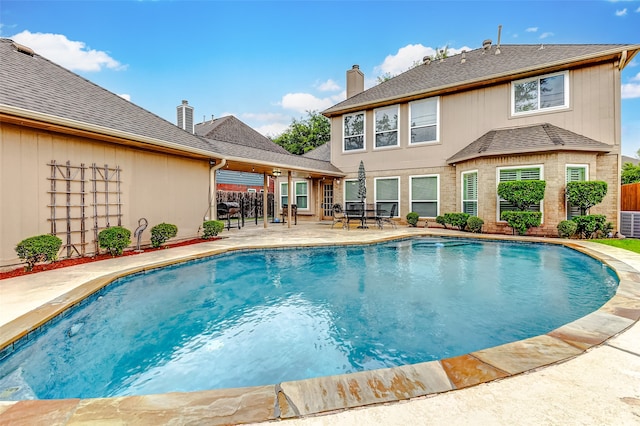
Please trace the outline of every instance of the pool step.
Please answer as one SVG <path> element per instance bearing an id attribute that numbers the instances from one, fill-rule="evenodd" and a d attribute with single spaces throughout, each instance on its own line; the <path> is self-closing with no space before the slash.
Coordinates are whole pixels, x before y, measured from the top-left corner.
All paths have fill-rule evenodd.
<path id="1" fill-rule="evenodd" d="M 18 368 L 4 377 L 0 378 L 0 401 L 8 401 L 31 400 L 38 399 L 36 394 L 22 376 L 22 368 Z"/>

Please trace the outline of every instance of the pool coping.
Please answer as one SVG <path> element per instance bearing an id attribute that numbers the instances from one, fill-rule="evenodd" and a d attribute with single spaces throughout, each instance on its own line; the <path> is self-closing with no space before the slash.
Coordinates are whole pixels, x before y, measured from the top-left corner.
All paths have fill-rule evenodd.
<path id="1" fill-rule="evenodd" d="M 375 243 L 418 236 L 450 236 L 491 240 L 510 240 L 564 245 L 600 260 L 615 271 L 621 281 L 616 294 L 597 311 L 543 335 L 446 359 L 390 368 L 255 387 L 111 398 L 24 401 L 1 403 L 0 408 L 0 422 L 25 415 L 46 417 L 50 423 L 82 422 L 97 418 L 121 422 L 144 419 L 148 422 L 168 423 L 173 418 L 185 423 L 195 420 L 209 424 L 253 423 L 333 413 L 349 409 L 415 399 L 515 376 L 572 359 L 602 344 L 635 324 L 640 317 L 640 272 L 620 259 L 577 241 L 531 237 L 521 238 L 491 234 L 445 233 L 426 230 L 408 235 L 382 235 L 364 243 Z M 31 333 L 37 333 L 37 327 L 118 278 L 135 273 L 235 250 L 327 245 L 332 243 L 297 243 L 277 242 L 268 244 L 246 244 L 236 247 L 205 250 L 198 254 L 154 262 L 103 275 L 88 281 L 63 295 L 0 327 L 0 349 Z"/>

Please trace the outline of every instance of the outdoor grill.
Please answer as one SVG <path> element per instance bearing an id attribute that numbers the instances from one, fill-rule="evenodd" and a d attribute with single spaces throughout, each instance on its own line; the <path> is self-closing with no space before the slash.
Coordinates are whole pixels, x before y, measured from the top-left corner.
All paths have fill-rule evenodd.
<path id="1" fill-rule="evenodd" d="M 227 223 L 227 229 L 229 230 L 231 226 L 231 222 L 230 219 L 237 216 L 240 211 L 239 203 L 235 202 L 219 202 L 217 205 L 217 216 L 219 220 L 225 219 L 226 217 Z M 238 219 L 238 229 L 240 229 L 240 222 Z"/>

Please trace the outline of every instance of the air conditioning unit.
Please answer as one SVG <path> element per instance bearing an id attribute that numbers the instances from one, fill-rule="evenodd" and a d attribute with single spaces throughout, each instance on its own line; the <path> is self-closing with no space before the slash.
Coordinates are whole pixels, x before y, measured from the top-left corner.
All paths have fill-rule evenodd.
<path id="1" fill-rule="evenodd" d="M 621 214 L 620 233 L 628 238 L 640 238 L 640 212 L 636 211 L 622 211 Z"/>

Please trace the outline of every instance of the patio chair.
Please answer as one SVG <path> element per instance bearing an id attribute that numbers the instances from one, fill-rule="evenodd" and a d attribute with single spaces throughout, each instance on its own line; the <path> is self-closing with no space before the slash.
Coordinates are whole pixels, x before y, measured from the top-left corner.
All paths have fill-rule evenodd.
<path id="1" fill-rule="evenodd" d="M 397 226 L 393 218 L 395 215 L 396 210 L 397 206 L 396 204 L 392 204 L 392 206 L 390 212 L 388 216 L 384 215 L 385 216 L 378 216 L 376 221 L 377 221 L 378 226 L 382 229 L 384 225 L 384 223 L 388 223 L 389 224 L 396 230 Z"/>
<path id="2" fill-rule="evenodd" d="M 347 225 L 347 218 L 340 204 L 334 204 L 332 208 L 333 210 L 333 222 L 331 226 L 331 228 L 333 228 L 335 224 L 340 223 L 344 229 Z"/>

